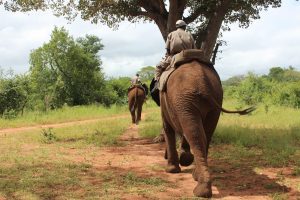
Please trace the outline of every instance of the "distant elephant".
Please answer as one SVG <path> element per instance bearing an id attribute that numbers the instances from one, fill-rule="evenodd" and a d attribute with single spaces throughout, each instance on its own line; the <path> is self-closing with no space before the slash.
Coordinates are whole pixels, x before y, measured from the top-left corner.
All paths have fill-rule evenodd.
<path id="1" fill-rule="evenodd" d="M 132 119 L 132 123 L 134 123 L 138 124 L 138 123 L 141 119 L 142 107 L 148 93 L 148 89 L 147 85 L 143 84 L 144 85 L 135 85 L 128 89 L 128 102 L 129 108 L 131 115 Z"/>
<path id="2" fill-rule="evenodd" d="M 168 161 L 168 165 L 166 171 L 170 173 L 178 173 L 182 170 L 179 165 L 186 166 L 192 164 L 193 160 L 195 161 L 195 168 L 193 172 L 193 177 L 198 183 L 193 192 L 195 196 L 208 198 L 212 196 L 212 180 L 209 173 L 207 164 L 208 148 L 214 131 L 217 125 L 221 111 L 228 113 L 232 113 L 247 114 L 255 109 L 249 108 L 242 111 L 229 111 L 222 108 L 223 92 L 220 79 L 213 67 L 196 61 L 192 61 L 181 66 L 171 74 L 166 86 L 166 91 L 160 92 L 160 103 L 166 142 L 167 146 L 165 157 Z M 181 150 L 179 159 L 176 147 L 176 139 L 175 132 L 182 136 Z M 190 152 L 190 147 L 193 153 Z"/>

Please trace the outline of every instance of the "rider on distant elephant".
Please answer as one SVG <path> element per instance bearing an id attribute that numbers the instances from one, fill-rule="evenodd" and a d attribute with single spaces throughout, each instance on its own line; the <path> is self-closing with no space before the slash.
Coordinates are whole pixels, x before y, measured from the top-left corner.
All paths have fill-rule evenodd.
<path id="1" fill-rule="evenodd" d="M 195 41 L 194 41 L 193 37 L 190 32 L 185 31 L 187 24 L 182 20 L 178 20 L 176 23 L 176 28 L 178 29 L 170 33 L 169 34 L 167 38 L 166 45 L 166 49 L 167 51 L 165 56 L 161 62 L 156 66 L 155 77 L 156 80 L 160 80 L 159 79 L 163 71 L 169 66 L 174 55 L 181 52 L 182 50 L 189 49 L 196 49 Z"/>
<path id="2" fill-rule="evenodd" d="M 136 75 L 132 77 L 131 81 L 131 85 L 128 89 L 128 92 L 133 88 L 137 86 L 144 90 L 145 100 L 147 99 L 148 92 L 148 88 L 146 84 L 143 84 L 139 77 L 139 76 L 138 72 Z"/>
<path id="3" fill-rule="evenodd" d="M 138 85 L 138 84 L 142 84 L 140 78 L 139 79 L 139 74 L 137 73 L 133 78 L 132 76 L 131 82 L 131 86 Z"/>

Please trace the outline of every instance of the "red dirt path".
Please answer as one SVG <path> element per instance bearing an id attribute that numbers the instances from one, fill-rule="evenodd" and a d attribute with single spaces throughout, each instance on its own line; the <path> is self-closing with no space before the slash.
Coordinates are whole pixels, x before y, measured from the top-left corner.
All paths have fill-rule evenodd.
<path id="1" fill-rule="evenodd" d="M 165 190 L 152 194 L 150 199 L 192 199 L 193 195 L 192 191 L 196 184 L 191 175 L 193 166 L 189 167 L 182 167 L 182 173 L 176 174 L 168 174 L 163 170 L 167 162 L 163 159 L 165 144 L 153 144 L 151 140 L 139 138 L 137 125 L 131 125 L 119 139 L 127 145 L 120 147 L 107 147 L 103 148 L 99 151 L 95 152 L 95 158 L 92 162 L 93 168 L 100 170 L 116 169 L 119 171 L 129 171 L 133 172 L 141 177 L 150 177 L 154 176 L 166 180 L 168 184 Z M 281 199 L 300 200 L 300 178 L 293 176 L 291 168 L 260 168 L 259 172 L 256 172 L 251 165 L 251 161 L 247 161 L 239 167 L 233 166 L 225 160 L 219 159 L 209 159 L 209 165 L 213 179 L 213 199 L 244 200 L 259 200 L 272 199 L 272 196 L 281 195 Z M 80 123 L 87 123 L 99 120 L 99 119 L 81 121 L 39 126 L 25 127 L 0 130 L 0 134 L 7 133 L 14 133 L 39 128 L 69 126 Z M 75 162 L 83 162 L 86 158 L 82 155 L 76 154 L 77 149 L 68 149 L 69 159 Z M 124 195 L 121 199 L 149 199 L 143 196 L 135 195 Z M 129 117 L 127 115 L 121 115 L 115 118 Z M 214 146 L 211 150 L 214 151 Z"/>
<path id="2" fill-rule="evenodd" d="M 152 199 L 190 199 L 194 197 L 192 191 L 196 184 L 191 175 L 192 167 L 182 167 L 182 173 L 176 174 L 168 174 L 163 169 L 167 162 L 163 159 L 165 144 L 153 144 L 151 140 L 141 139 L 138 134 L 138 126 L 132 124 L 119 139 L 128 145 L 121 147 L 114 147 L 104 148 L 102 152 L 97 152 L 102 155 L 97 156 L 100 160 L 94 160 L 94 166 L 104 170 L 108 167 L 106 163 L 109 163 L 109 167 L 118 169 L 121 171 L 132 171 L 141 176 L 149 177 L 150 176 L 159 177 L 167 181 L 172 185 L 176 185 L 176 187 L 167 187 L 165 191 L 150 195 Z M 281 169 L 269 168 L 261 169 L 258 175 L 248 164 L 239 168 L 234 167 L 222 160 L 209 160 L 209 164 L 212 171 L 212 176 L 214 180 L 213 185 L 213 198 L 220 199 L 228 199 L 233 200 L 237 199 L 248 200 L 259 200 L 272 199 L 272 196 L 281 194 L 283 199 L 300 200 L 299 186 L 300 179 L 291 175 L 291 169 L 287 168 L 279 168 Z M 132 196 L 122 199 L 148 199 L 141 196 Z M 284 175 L 284 179 L 277 177 L 279 173 Z M 152 169 L 156 166 L 159 169 Z"/>

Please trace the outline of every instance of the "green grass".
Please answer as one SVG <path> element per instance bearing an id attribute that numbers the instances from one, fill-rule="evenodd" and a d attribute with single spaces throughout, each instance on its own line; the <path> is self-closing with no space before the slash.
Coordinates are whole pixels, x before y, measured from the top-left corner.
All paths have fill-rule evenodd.
<path id="1" fill-rule="evenodd" d="M 265 165 L 276 167 L 291 165 L 300 166 L 300 162 L 296 162 L 300 159 L 300 110 L 282 107 L 269 106 L 267 114 L 263 105 L 260 105 L 251 115 L 241 116 L 234 114 L 221 114 L 220 119 L 212 140 L 212 145 L 220 147 L 222 145 L 231 145 L 232 151 L 221 152 L 220 156 L 217 152 L 213 152 L 213 157 L 224 156 L 224 154 L 228 154 L 228 158 L 241 158 L 245 157 L 252 159 L 259 156 L 264 164 Z M 147 138 L 153 138 L 159 134 L 162 126 L 159 108 L 153 109 L 152 113 L 148 113 L 144 122 L 141 123 L 140 130 L 140 135 Z M 233 101 L 225 101 L 223 107 L 231 110 L 240 109 L 242 108 Z"/>
<path id="2" fill-rule="evenodd" d="M 265 128 L 266 129 L 276 129 L 284 131 L 290 129 L 295 129 L 293 128 L 299 129 L 300 123 L 300 118 L 298 117 L 300 113 L 300 109 L 294 109 L 286 107 L 273 106 L 269 106 L 267 113 L 265 110 L 264 105 L 257 105 L 257 109 L 252 113 L 250 115 L 242 116 L 237 115 L 233 114 L 221 114 L 220 124 L 228 125 L 226 126 L 232 125 L 240 127 L 247 127 L 255 129 Z M 223 108 L 231 110 L 246 108 L 248 106 L 241 106 L 237 104 L 235 100 L 228 100 L 223 103 Z"/>
<path id="3" fill-rule="evenodd" d="M 104 109 L 102 114 L 95 105 L 90 107 L 66 108 L 66 114 L 61 111 L 54 111 L 41 117 L 39 123 L 46 119 L 53 122 L 57 120 L 63 122 L 64 118 L 68 121 L 83 119 L 103 118 L 102 119 L 84 124 L 77 124 L 67 127 L 56 127 L 51 129 L 37 130 L 15 133 L 0 134 L 0 197 L 11 199 L 120 199 L 125 195 L 151 198 L 154 193 L 164 190 L 168 185 L 164 180 L 154 176 L 145 177 L 130 171 L 124 172 L 117 168 L 109 168 L 101 171 L 93 165 L 93 160 L 100 157 L 97 153 L 104 146 L 118 146 L 123 145 L 117 139 L 131 123 L 127 107 Z M 251 116 L 243 116 L 222 114 L 214 136 L 209 156 L 216 161 L 228 162 L 235 169 L 248 167 L 248 174 L 253 169 L 260 169 L 266 166 L 292 166 L 294 176 L 299 176 L 300 158 L 299 111 L 279 107 L 269 108 L 268 114 L 260 107 Z M 159 108 L 150 101 L 144 107 L 145 118 L 139 125 L 139 134 L 148 138 L 153 138 L 159 134 L 162 126 Z M 29 117 L 12 120 L 13 126 L 23 126 L 24 124 L 37 123 Z M 127 118 L 107 118 L 105 117 L 119 114 L 128 114 Z M 281 199 L 286 197 L 279 192 L 270 196 L 274 199 Z M 263 187 L 271 189 L 275 186 L 268 184 Z M 230 103 L 226 102 L 228 109 L 233 108 Z M 212 168 L 214 172 L 222 169 Z M 84 160 L 76 160 L 77 156 Z M 153 171 L 158 170 L 153 166 Z M 21 120 L 19 125 L 17 120 Z"/>
<path id="4" fill-rule="evenodd" d="M 58 160 L 54 161 L 38 162 L 28 164 L 20 163 L 13 166 L 7 167 L 0 166 L 0 175 L 1 179 L 0 184 L 0 189 L 2 197 L 9 199 L 82 199 L 95 199 L 104 198 L 102 199 L 119 198 L 126 194 L 130 194 L 141 195 L 145 197 L 150 196 L 152 192 L 158 191 L 162 191 L 164 186 L 167 182 L 160 178 L 156 177 L 142 177 L 132 172 L 121 173 L 117 170 L 112 169 L 108 170 L 98 170 L 89 164 L 83 163 L 74 164 L 74 163 Z"/>
<path id="5" fill-rule="evenodd" d="M 249 150 L 254 148 L 260 151 L 259 155 L 266 163 L 268 165 L 276 167 L 291 165 L 299 165 L 296 160 L 300 159 L 299 151 L 300 143 L 300 117 L 299 119 L 300 110 L 293 109 L 282 107 L 270 107 L 267 114 L 262 106 L 258 106 L 257 110 L 250 115 L 246 116 L 223 114 L 221 115 L 218 126 L 215 132 L 212 142 L 217 145 L 224 144 L 234 145 L 236 148 L 241 147 L 247 148 Z M 232 102 L 225 102 L 225 106 L 232 109 Z"/>
<path id="6" fill-rule="evenodd" d="M 19 116 L 14 119 L 6 119 L 0 118 L 0 129 L 7 128 L 27 126 L 31 125 L 50 124 L 64 122 L 82 120 L 99 118 L 108 117 L 118 114 L 128 114 L 128 110 L 127 106 L 112 106 L 111 108 L 107 108 L 99 105 L 91 105 L 87 106 L 64 107 L 61 109 L 53 110 L 46 112 L 25 112 L 23 116 Z"/>
<path id="7" fill-rule="evenodd" d="M 145 120 L 141 121 L 140 125 L 139 126 L 139 135 L 145 138 L 153 138 L 160 134 L 162 126 L 160 110 L 159 109 L 154 107 L 149 111 L 147 113 Z"/>
<path id="8" fill-rule="evenodd" d="M 0 198 L 15 199 L 83 199 L 98 199 L 105 196 L 105 184 L 113 184 L 114 179 L 119 176 L 119 170 L 108 172 L 94 168 L 92 164 L 97 155 L 96 154 L 102 146 L 106 146 L 121 145 L 117 139 L 127 128 L 131 123 L 130 119 L 126 118 L 108 119 L 98 122 L 94 122 L 87 124 L 79 124 L 69 127 L 53 128 L 51 129 L 28 131 L 20 133 L 0 134 L 0 149 L 1 153 L 0 160 Z M 144 181 L 143 185 L 148 185 L 161 184 L 160 179 L 152 178 L 143 180 L 137 176 L 132 175 L 132 181 L 136 182 L 140 182 Z M 117 190 L 122 189 L 121 191 L 128 190 L 123 185 L 126 181 L 130 181 L 130 177 L 124 175 L 121 183 Z M 112 180 L 102 184 L 102 181 L 106 181 L 105 177 L 111 173 L 113 175 Z M 74 161 L 77 155 L 84 158 L 84 160 Z M 135 186 L 140 188 L 140 185 Z"/>
<path id="9" fill-rule="evenodd" d="M 288 198 L 289 197 L 285 194 L 275 193 L 276 194 L 272 194 L 271 197 L 273 200 L 287 200 Z"/>
<path id="10" fill-rule="evenodd" d="M 6 198 L 10 199 L 23 193 L 37 199 L 53 199 L 63 194 L 66 195 L 67 191 L 75 190 L 80 187 L 80 173 L 84 172 L 90 168 L 90 166 L 85 164 L 78 164 L 57 162 L 33 163 L 29 164 L 19 163 L 10 167 L 5 167 L 1 166 L 0 171 L 1 180 L 0 183 L 0 190 L 4 193 Z"/>
<path id="11" fill-rule="evenodd" d="M 88 125 L 84 124 L 70 127 L 58 128 L 53 129 L 58 142 L 69 143 L 73 144 L 75 143 L 82 144 L 80 143 L 87 144 L 93 144 L 97 146 L 106 146 L 119 145 L 118 138 L 127 128 L 131 123 L 130 119 L 129 118 L 114 119 L 104 120 L 96 123 L 92 123 Z"/>

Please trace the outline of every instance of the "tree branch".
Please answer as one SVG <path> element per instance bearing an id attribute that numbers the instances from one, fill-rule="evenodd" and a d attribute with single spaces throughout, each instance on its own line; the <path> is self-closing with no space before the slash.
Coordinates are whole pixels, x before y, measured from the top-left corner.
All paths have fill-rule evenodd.
<path id="1" fill-rule="evenodd" d="M 181 19 L 182 18 L 185 8 L 186 8 L 187 0 L 180 0 L 178 3 L 178 12 L 180 17 L 181 15 Z"/>
<path id="2" fill-rule="evenodd" d="M 195 9 L 193 13 L 191 13 L 188 17 L 184 18 L 184 21 L 188 24 L 192 22 L 198 18 L 201 14 L 206 15 L 207 15 L 206 9 L 205 11 L 202 7 L 199 7 Z"/>
<path id="3" fill-rule="evenodd" d="M 218 49 L 220 45 L 220 43 L 217 43 L 214 49 L 213 54 L 212 60 L 213 66 L 215 63 L 216 58 L 218 51 Z"/>
<path id="4" fill-rule="evenodd" d="M 178 11 L 177 13 L 178 7 L 178 0 L 169 0 L 169 13 L 168 17 L 167 30 L 169 33 L 175 30 L 176 29 L 175 24 L 176 20 L 180 19 L 178 15 Z"/>

